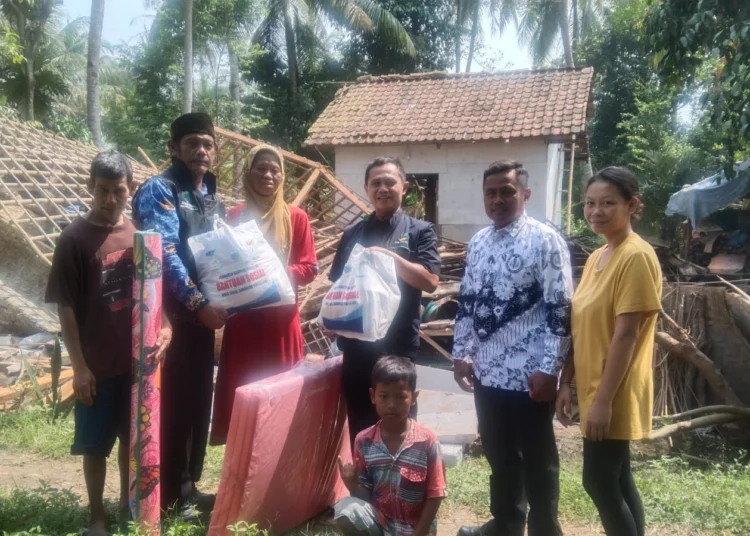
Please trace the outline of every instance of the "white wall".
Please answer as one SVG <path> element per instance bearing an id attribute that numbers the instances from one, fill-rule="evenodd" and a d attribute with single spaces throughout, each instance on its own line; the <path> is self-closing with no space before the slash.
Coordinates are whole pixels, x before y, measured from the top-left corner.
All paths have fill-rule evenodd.
<path id="1" fill-rule="evenodd" d="M 553 218 L 554 199 L 559 180 L 559 161 L 553 158 L 557 153 L 556 145 L 548 145 L 542 140 L 526 140 L 522 141 L 474 143 L 444 143 L 438 148 L 437 144 L 347 147 L 336 147 L 335 174 L 356 192 L 366 198 L 364 190 L 364 171 L 367 164 L 377 156 L 400 157 L 408 173 L 438 173 L 438 233 L 451 239 L 467 241 L 480 229 L 489 224 L 484 208 L 482 194 L 482 173 L 494 160 L 511 159 L 521 161 L 529 172 L 529 182 L 532 193 L 527 210 L 530 215 L 542 221 Z"/>

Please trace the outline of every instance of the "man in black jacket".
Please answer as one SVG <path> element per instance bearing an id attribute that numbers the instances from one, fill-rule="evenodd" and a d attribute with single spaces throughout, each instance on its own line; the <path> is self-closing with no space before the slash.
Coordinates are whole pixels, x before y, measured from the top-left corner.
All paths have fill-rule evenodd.
<path id="1" fill-rule="evenodd" d="M 402 163 L 396 158 L 378 157 L 367 166 L 365 174 L 365 188 L 369 199 L 375 210 L 362 220 L 349 226 L 344 232 L 333 262 L 329 278 L 335 282 L 342 274 L 352 250 L 356 244 L 386 253 L 394 258 L 401 296 L 400 306 L 384 339 L 368 342 L 338 336 L 338 344 L 343 353 L 343 390 L 347 403 L 350 432 L 352 442 L 359 432 L 377 423 L 379 419 L 371 402 L 369 392 L 372 370 L 378 358 L 387 354 L 414 359 L 419 346 L 420 306 L 422 291 L 433 292 L 437 287 L 441 263 L 434 226 L 430 223 L 407 216 L 399 209 L 408 186 Z"/>
<path id="2" fill-rule="evenodd" d="M 133 215 L 142 230 L 154 230 L 162 235 L 163 261 L 164 307 L 173 325 L 173 339 L 162 370 L 161 401 L 161 500 L 163 509 L 177 505 L 184 519 L 195 519 L 194 503 L 204 508 L 211 508 L 212 496 L 203 495 L 196 490 L 195 483 L 201 477 L 207 442 L 213 386 L 214 348 L 214 330 L 221 328 L 227 320 L 227 311 L 211 302 L 199 291 L 195 262 L 188 246 L 188 238 L 213 229 L 213 219 L 225 217 L 225 208 L 218 198 L 216 177 L 208 171 L 214 160 L 217 149 L 212 121 L 207 114 L 189 113 L 172 122 L 169 146 L 173 164 L 162 173 L 149 179 L 140 187 L 133 200 Z"/>

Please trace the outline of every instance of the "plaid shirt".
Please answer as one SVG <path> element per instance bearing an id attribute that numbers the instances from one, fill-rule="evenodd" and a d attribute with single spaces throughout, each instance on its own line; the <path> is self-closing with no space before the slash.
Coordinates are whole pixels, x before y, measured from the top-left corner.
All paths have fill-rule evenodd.
<path id="1" fill-rule="evenodd" d="M 372 496 L 372 505 L 378 513 L 379 522 L 383 529 L 393 536 L 411 535 L 419 521 L 426 500 L 433 498 L 442 498 L 446 496 L 445 474 L 440 446 L 436 436 L 432 431 L 410 419 L 410 429 L 403 444 L 395 455 L 391 454 L 382 439 L 380 422 L 359 434 L 355 440 L 354 461 L 359 473 L 359 482 L 362 487 L 370 491 Z M 436 534 L 436 519 L 429 533 Z"/>

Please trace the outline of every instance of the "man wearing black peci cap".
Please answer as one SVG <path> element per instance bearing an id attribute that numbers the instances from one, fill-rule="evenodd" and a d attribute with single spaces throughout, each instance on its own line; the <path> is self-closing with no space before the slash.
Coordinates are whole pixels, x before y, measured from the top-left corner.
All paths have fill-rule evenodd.
<path id="1" fill-rule="evenodd" d="M 207 442 L 213 386 L 214 346 L 214 331 L 222 327 L 227 320 L 227 311 L 211 302 L 199 291 L 195 263 L 187 243 L 190 237 L 212 230 L 214 216 L 224 218 L 225 208 L 217 196 L 217 178 L 208 171 L 213 163 L 217 149 L 212 121 L 208 114 L 190 113 L 179 117 L 171 124 L 171 138 L 168 145 L 172 160 L 172 165 L 162 173 L 149 179 L 140 188 L 132 201 L 133 215 L 141 230 L 153 230 L 161 234 L 163 251 L 164 308 L 173 325 L 173 340 L 163 365 L 161 385 L 161 500 L 163 509 L 177 505 L 180 514 L 185 520 L 195 518 L 195 504 L 203 510 L 212 508 L 212 497 L 199 493 L 194 485 L 201 477 Z"/>

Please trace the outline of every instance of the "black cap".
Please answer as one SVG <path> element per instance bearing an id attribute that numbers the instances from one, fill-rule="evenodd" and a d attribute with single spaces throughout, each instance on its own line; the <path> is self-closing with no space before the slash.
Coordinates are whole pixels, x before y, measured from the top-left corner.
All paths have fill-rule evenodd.
<path id="1" fill-rule="evenodd" d="M 204 134 L 209 135 L 215 139 L 215 132 L 211 117 L 207 114 L 203 113 L 187 113 L 174 120 L 170 127 L 171 137 L 174 142 L 178 142 L 185 136 L 191 134 Z"/>

